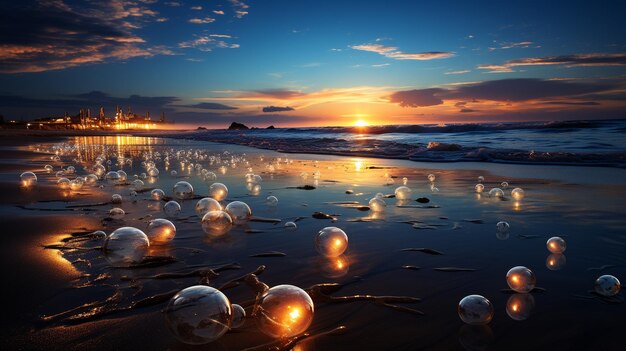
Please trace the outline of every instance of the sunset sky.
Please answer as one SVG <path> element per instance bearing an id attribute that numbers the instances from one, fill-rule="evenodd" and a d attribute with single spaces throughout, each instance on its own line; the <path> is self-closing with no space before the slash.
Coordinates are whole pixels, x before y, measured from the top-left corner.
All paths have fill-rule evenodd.
<path id="1" fill-rule="evenodd" d="M 207 1 L 121 0 L 37 0 L 6 3 L 0 15 L 0 114 L 12 119 L 27 119 L 78 112 L 79 108 L 91 108 L 94 114 L 101 105 L 110 116 L 117 104 L 141 114 L 148 111 L 155 117 L 163 111 L 180 126 L 224 127 L 234 121 L 262 127 L 273 124 L 279 127 L 310 125 L 396 124 L 625 118 L 626 107 L 626 4 L 622 1 L 559 2 L 555 1 L 385 1 L 211 0 Z"/>

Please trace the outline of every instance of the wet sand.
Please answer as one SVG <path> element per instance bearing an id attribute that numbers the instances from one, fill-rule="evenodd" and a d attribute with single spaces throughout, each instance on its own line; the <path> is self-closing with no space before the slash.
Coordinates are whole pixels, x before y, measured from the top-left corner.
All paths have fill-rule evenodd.
<path id="1" fill-rule="evenodd" d="M 153 295 L 198 284 L 200 277 L 158 280 L 138 278 L 166 272 L 186 272 L 199 267 L 215 268 L 236 262 L 242 268 L 222 271 L 218 277 L 208 279 L 211 286 L 218 287 L 265 264 L 266 269 L 258 278 L 269 285 L 292 284 L 304 288 L 321 283 L 338 283 L 346 285 L 332 296 L 363 294 L 421 297 L 421 303 L 402 305 L 424 312 L 420 316 L 366 301 L 337 304 L 317 303 L 311 333 L 346 326 L 345 334 L 308 339 L 296 345 L 295 350 L 410 350 L 424 348 L 440 350 L 517 349 L 622 349 L 619 334 L 626 320 L 622 292 L 613 304 L 589 294 L 596 276 L 607 273 L 625 279 L 626 219 L 623 198 L 626 193 L 625 170 L 612 168 L 505 165 L 474 163 L 432 164 L 406 161 L 279 153 L 238 146 L 194 141 L 133 138 L 76 138 L 85 148 L 105 142 L 133 153 L 164 148 L 207 150 L 209 154 L 228 152 L 247 155 L 255 172 L 264 177 L 260 196 L 249 195 L 244 182 L 245 166 L 228 170 L 216 180 L 229 186 L 229 199 L 248 202 L 255 216 L 282 219 L 280 224 L 252 222 L 234 228 L 225 236 L 216 238 L 205 235 L 193 210 L 196 200 L 182 200 L 182 215 L 175 222 L 178 233 L 171 247 L 157 248 L 150 254 L 174 256 L 177 261 L 166 265 L 136 269 L 113 269 L 100 251 L 42 249 L 42 245 L 58 243 L 74 232 L 101 230 L 109 233 L 117 227 L 131 225 L 144 230 L 149 219 L 165 216 L 145 192 L 131 202 L 129 187 L 82 188 L 79 194 L 61 192 L 54 185 L 55 175 L 44 173 L 43 165 L 68 166 L 74 157 L 64 157 L 61 162 L 51 162 L 49 153 L 37 152 L 35 144 L 54 143 L 62 138 L 4 138 L 0 143 L 2 158 L 0 164 L 1 215 L 5 228 L 0 245 L 7 295 L 2 332 L 3 349 L 172 349 L 239 350 L 272 341 L 258 331 L 253 320 L 211 344 L 194 348 L 179 342 L 169 333 L 161 313 L 162 303 L 77 322 L 61 318 L 47 323 L 40 319 L 87 303 L 104 300 L 121 291 L 120 307 Z M 500 290 L 508 288 L 504 277 L 509 268 L 524 264 L 537 274 L 537 285 L 546 291 L 532 293 L 535 305 L 527 321 L 512 320 L 504 310 L 511 295 Z M 378 192 L 389 194 L 401 183 L 406 176 L 414 198 L 428 197 L 433 208 L 400 208 L 394 198 L 386 198 L 387 208 L 383 215 L 328 203 L 355 201 L 364 205 Z M 483 328 L 464 325 L 455 311 L 459 300 L 468 294 L 480 294 L 490 299 L 496 309 L 493 321 Z M 332 225 L 344 229 L 351 240 L 342 264 L 323 258 L 314 250 L 314 236 L 321 228 Z M 527 192 L 522 202 L 495 200 L 472 192 L 479 174 L 485 177 L 486 190 L 504 181 Z M 557 234 L 567 239 L 566 264 L 560 271 L 546 268 L 549 255 L 544 241 Z M 125 197 L 121 207 L 128 213 L 122 223 L 103 221 L 112 205 L 67 209 L 70 205 L 106 202 L 114 192 Z M 185 179 L 194 185 L 196 194 L 206 195 L 208 186 L 193 174 L 174 177 L 163 170 L 158 180 L 146 186 L 162 188 L 170 196 L 174 182 Z M 245 285 L 223 291 L 234 304 L 249 301 L 255 296 Z M 19 188 L 19 173 L 29 170 L 37 174 L 40 182 L 33 190 Z M 495 225 L 501 219 L 511 223 L 511 233 L 506 240 L 497 239 Z M 277 157 L 292 159 L 293 163 L 279 167 L 272 176 L 263 166 Z M 432 193 L 425 175 L 435 173 L 438 192 Z M 276 209 L 266 206 L 265 197 L 275 195 L 280 200 Z M 287 254 L 283 257 L 251 257 L 271 250 Z M 284 222 L 300 217 L 296 231 L 283 228 Z M 431 248 L 444 254 L 434 255 L 404 248 Z M 338 220 L 312 218 L 315 211 L 333 215 Z M 129 175 L 146 171 L 136 161 L 133 169 L 124 168 Z M 474 269 L 455 272 L 435 270 L 448 267 Z M 395 185 L 385 185 L 385 172 L 394 177 Z M 289 188 L 303 185 L 316 185 L 314 191 Z M 317 183 L 311 178 L 314 171 L 322 173 Z M 95 240 L 79 244 L 97 246 L 102 243 Z M 98 152 L 82 154 L 86 161 Z M 304 171 L 310 175 L 306 181 L 299 176 Z M 423 205 L 412 200 L 409 205 Z"/>

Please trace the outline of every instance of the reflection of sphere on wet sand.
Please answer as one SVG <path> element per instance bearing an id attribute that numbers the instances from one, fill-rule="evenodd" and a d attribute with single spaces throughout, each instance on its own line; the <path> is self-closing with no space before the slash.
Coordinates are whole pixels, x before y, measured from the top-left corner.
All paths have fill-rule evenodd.
<path id="1" fill-rule="evenodd" d="M 276 338 L 285 338 L 297 335 L 305 332 L 312 322 L 314 313 L 314 305 L 312 300 L 308 294 L 300 288 L 292 285 L 279 285 L 271 288 L 261 297 L 260 306 L 260 312 L 257 317 L 256 321 L 259 328 L 263 333 Z"/>
<path id="2" fill-rule="evenodd" d="M 551 254 L 547 257 L 546 262 L 546 266 L 549 270 L 553 270 L 554 271 L 562 269 L 566 264 L 566 256 L 563 254 Z"/>
<path id="3" fill-rule="evenodd" d="M 233 316 L 230 302 L 226 296 L 218 290 L 208 286 L 198 285 L 185 288 L 172 297 L 164 311 L 166 322 L 171 332 L 183 343 L 195 345 L 205 344 L 217 340 L 229 330 Z"/>
<path id="4" fill-rule="evenodd" d="M 506 312 L 509 316 L 511 318 L 518 321 L 526 320 L 531 314 L 535 306 L 535 302 L 534 297 L 530 294 L 527 293 L 523 294 L 517 293 L 510 296 L 507 302 L 506 308 Z"/>
<path id="5" fill-rule="evenodd" d="M 491 329 L 488 325 L 463 325 L 459 331 L 459 342 L 463 349 L 469 351 L 478 351 L 489 350 L 490 344 L 494 341 L 494 337 L 493 333 Z"/>
<path id="6" fill-rule="evenodd" d="M 344 276 L 349 272 L 350 263 L 348 259 L 345 255 L 342 255 L 337 257 L 320 257 L 318 263 L 319 266 L 323 272 L 323 276 L 330 278 L 339 278 Z"/>
<path id="7" fill-rule="evenodd" d="M 121 227 L 110 234 L 106 239 L 104 243 L 104 250 L 107 260 L 114 266 L 120 266 L 122 267 L 131 265 L 131 264 L 140 262 L 143 258 L 149 246 L 149 239 L 143 231 L 133 227 Z"/>

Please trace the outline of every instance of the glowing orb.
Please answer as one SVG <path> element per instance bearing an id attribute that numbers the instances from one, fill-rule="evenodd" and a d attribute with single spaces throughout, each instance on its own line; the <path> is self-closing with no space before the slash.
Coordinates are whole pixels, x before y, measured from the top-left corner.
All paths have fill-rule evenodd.
<path id="1" fill-rule="evenodd" d="M 165 195 L 164 191 L 161 189 L 153 189 L 150 194 L 151 200 L 156 201 L 161 201 Z"/>
<path id="2" fill-rule="evenodd" d="M 556 236 L 549 238 L 546 244 L 548 250 L 552 253 L 558 254 L 563 253 L 566 249 L 567 248 L 566 241 L 560 237 Z"/>
<path id="3" fill-rule="evenodd" d="M 385 210 L 386 204 L 382 197 L 375 197 L 369 200 L 369 206 L 372 212 L 382 212 Z"/>
<path id="4" fill-rule="evenodd" d="M 219 183 L 213 183 L 209 188 L 209 196 L 213 198 L 218 201 L 221 201 L 228 197 L 228 189 L 225 184 Z"/>
<path id="5" fill-rule="evenodd" d="M 235 224 L 241 224 L 247 222 L 251 218 L 252 214 L 250 207 L 244 202 L 240 201 L 233 201 L 226 206 L 224 210 L 229 214 Z"/>
<path id="6" fill-rule="evenodd" d="M 33 186 L 37 184 L 37 176 L 32 172 L 25 172 L 20 175 L 20 181 L 22 186 L 24 187 L 28 187 Z"/>
<path id="7" fill-rule="evenodd" d="M 339 256 L 345 252 L 348 246 L 348 237 L 346 233 L 339 228 L 335 227 L 324 227 L 317 235 L 315 241 L 317 251 L 321 254 L 327 257 L 335 257 Z"/>
<path id="8" fill-rule="evenodd" d="M 147 249 L 149 246 L 149 239 L 143 231 L 133 227 L 120 227 L 109 235 L 104 242 L 104 251 L 107 259 L 113 266 L 124 267 L 141 261 L 146 253 Z"/>
<path id="9" fill-rule="evenodd" d="M 470 295 L 465 297 L 459 302 L 457 311 L 459 316 L 463 322 L 472 325 L 483 325 L 487 324 L 492 320 L 494 313 L 494 309 L 490 301 L 486 298 L 480 295 Z"/>
<path id="10" fill-rule="evenodd" d="M 396 198 L 400 200 L 402 200 L 409 199 L 411 196 L 411 189 L 405 186 L 401 186 L 397 188 L 396 188 L 394 192 Z"/>
<path id="11" fill-rule="evenodd" d="M 168 202 L 163 206 L 163 210 L 166 215 L 170 218 L 176 218 L 179 214 L 181 212 L 181 208 L 180 204 L 173 200 Z"/>
<path id="12" fill-rule="evenodd" d="M 185 181 L 179 181 L 174 185 L 173 190 L 174 196 L 179 199 L 189 199 L 193 197 L 193 190 L 194 192 L 193 186 L 189 183 Z"/>
<path id="13" fill-rule="evenodd" d="M 609 275 L 603 275 L 596 279 L 594 288 L 595 292 L 603 296 L 608 297 L 613 296 L 619 293 L 621 286 L 620 282 L 615 276 Z"/>
<path id="14" fill-rule="evenodd" d="M 203 231 L 208 234 L 217 235 L 221 235 L 227 233 L 232 227 L 233 221 L 229 214 L 225 212 L 220 210 L 221 211 L 211 211 L 206 213 L 203 217 L 201 222 Z"/>
<path id="15" fill-rule="evenodd" d="M 536 282 L 536 278 L 534 273 L 529 269 L 523 266 L 517 266 L 512 268 L 507 272 L 506 277 L 507 283 L 511 289 L 519 293 L 527 293 L 531 291 L 535 288 Z"/>
<path id="16" fill-rule="evenodd" d="M 166 219 L 155 219 L 149 222 L 147 230 L 147 235 L 149 239 L 151 244 L 158 245 L 167 244 L 173 240 L 176 234 L 176 228 L 174 224 L 170 221 Z"/>
<path id="17" fill-rule="evenodd" d="M 198 217 L 202 218 L 207 212 L 213 211 L 217 211 L 222 210 L 222 205 L 216 200 L 212 198 L 203 198 L 198 201 L 195 206 L 195 211 L 198 216 Z"/>
<path id="18" fill-rule="evenodd" d="M 524 190 L 520 188 L 516 188 L 511 191 L 511 196 L 516 200 L 522 200 L 525 196 Z"/>
<path id="19" fill-rule="evenodd" d="M 308 294 L 301 288 L 291 285 L 279 285 L 269 289 L 261 298 L 259 308 L 259 312 L 256 319 L 257 324 L 260 330 L 267 335 L 276 338 L 286 338 L 301 334 L 307 330 L 313 320 L 314 312 L 314 305 L 312 300 Z"/>

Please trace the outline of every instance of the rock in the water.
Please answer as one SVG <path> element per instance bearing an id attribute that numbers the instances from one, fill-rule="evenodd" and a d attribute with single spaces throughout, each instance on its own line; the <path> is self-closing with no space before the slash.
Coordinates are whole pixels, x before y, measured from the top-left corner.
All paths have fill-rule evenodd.
<path id="1" fill-rule="evenodd" d="M 232 122 L 230 126 L 229 125 L 228 130 L 247 130 L 250 128 L 245 125 L 241 123 L 236 122 Z"/>
<path id="2" fill-rule="evenodd" d="M 424 197 L 421 197 L 416 199 L 416 201 L 419 203 L 428 203 L 431 201 L 428 198 Z"/>

